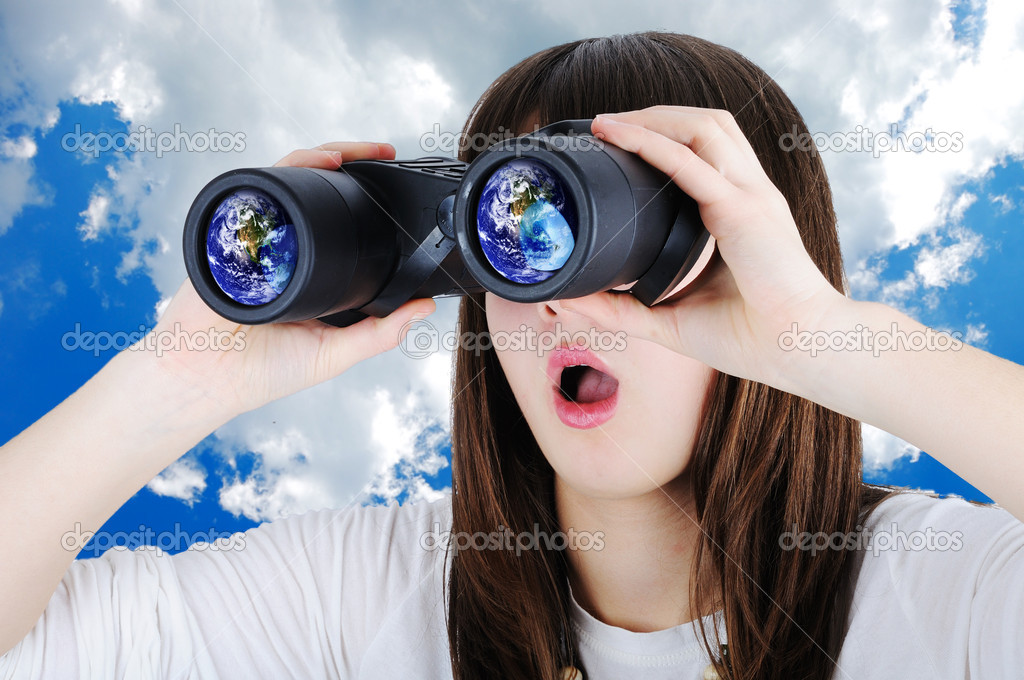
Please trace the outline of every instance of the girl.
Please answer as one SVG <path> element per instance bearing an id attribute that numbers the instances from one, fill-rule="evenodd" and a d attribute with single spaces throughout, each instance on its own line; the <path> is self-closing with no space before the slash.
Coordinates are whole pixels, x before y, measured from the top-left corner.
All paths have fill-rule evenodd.
<path id="1" fill-rule="evenodd" d="M 573 42 L 537 53 L 506 72 L 480 98 L 464 127 L 469 139 L 504 128 L 524 132 L 557 120 L 595 117 L 593 133 L 658 167 L 698 202 L 717 252 L 691 288 L 650 309 L 621 291 L 532 304 L 515 304 L 488 293 L 462 298 L 459 333 L 626 333 L 626 347 L 612 351 L 563 345 L 551 350 L 456 351 L 453 388 L 453 495 L 438 502 L 305 513 L 246 531 L 242 550 L 191 549 L 170 558 L 150 551 L 108 551 L 99 559 L 74 562 L 57 539 L 76 522 L 96 529 L 141 486 L 212 430 L 238 413 L 337 375 L 356 362 L 397 345 L 405 322 L 433 311 L 433 301 L 411 301 L 390 315 L 340 330 L 312 322 L 241 328 L 211 314 L 186 281 L 156 327 L 246 331 L 243 352 L 123 352 L 66 401 L 0 450 L 0 497 L 8 515 L 32 507 L 25 520 L 4 522 L 2 537 L 19 551 L 3 564 L 0 677 L 159 677 L 686 678 L 1010 677 L 1023 667 L 1024 544 L 1021 441 L 1024 368 L 965 345 L 874 353 L 868 348 L 810 354 L 787 340 L 802 333 L 888 331 L 925 335 L 931 330 L 887 306 L 847 299 L 830 189 L 818 155 L 779 146 L 784 134 L 807 129 L 793 104 L 764 72 L 731 50 L 688 36 L 654 32 Z M 862 484 L 859 421 L 872 423 L 926 450 L 1006 508 L 985 507 Z M 331 168 L 357 158 L 393 158 L 387 145 L 337 143 L 288 155 L 279 164 Z"/>

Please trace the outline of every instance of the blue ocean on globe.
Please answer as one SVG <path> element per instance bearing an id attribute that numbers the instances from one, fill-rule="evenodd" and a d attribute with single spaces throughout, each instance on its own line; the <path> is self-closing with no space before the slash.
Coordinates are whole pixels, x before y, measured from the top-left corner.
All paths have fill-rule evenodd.
<path id="1" fill-rule="evenodd" d="M 278 202 L 263 192 L 253 189 L 244 189 L 233 193 L 218 205 L 211 218 L 207 234 L 207 254 L 210 270 L 221 289 L 234 300 L 242 304 L 259 305 L 271 302 L 283 292 L 291 279 L 297 259 L 297 232 L 286 212 Z"/>
<path id="2" fill-rule="evenodd" d="M 577 216 L 574 204 L 555 172 L 544 163 L 531 159 L 515 159 L 499 167 L 484 185 L 477 209 L 477 228 L 480 244 L 486 258 L 499 274 L 516 283 L 537 283 L 548 279 L 565 264 L 574 249 L 577 233 Z"/>

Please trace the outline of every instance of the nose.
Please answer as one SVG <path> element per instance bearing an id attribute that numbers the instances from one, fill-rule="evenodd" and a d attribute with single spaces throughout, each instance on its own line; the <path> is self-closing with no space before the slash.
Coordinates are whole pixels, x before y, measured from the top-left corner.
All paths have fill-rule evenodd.
<path id="1" fill-rule="evenodd" d="M 578 330 L 594 329 L 603 330 L 592 318 L 580 312 L 563 307 L 562 300 L 555 299 L 535 303 L 538 316 L 539 324 L 543 326 L 552 327 L 557 323 L 563 328 Z M 590 296 L 585 296 L 579 299 L 587 299 L 595 295 L 599 295 L 603 293 L 595 293 Z"/>
<path id="2" fill-rule="evenodd" d="M 561 319 L 563 320 L 570 317 L 576 318 L 580 317 L 577 313 L 564 309 L 561 305 L 559 300 L 549 300 L 536 303 L 539 317 L 543 321 L 551 322 Z"/>

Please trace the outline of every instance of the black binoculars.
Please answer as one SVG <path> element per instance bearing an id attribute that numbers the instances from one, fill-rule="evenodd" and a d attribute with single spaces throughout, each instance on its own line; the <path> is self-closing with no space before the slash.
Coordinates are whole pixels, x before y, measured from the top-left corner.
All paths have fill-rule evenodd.
<path id="1" fill-rule="evenodd" d="M 697 204 L 664 174 L 635 155 L 591 135 L 590 119 L 562 121 L 491 145 L 469 164 L 449 158 L 427 157 L 414 160 L 363 160 L 346 162 L 336 170 L 284 167 L 233 170 L 219 176 L 201 190 L 187 214 L 182 245 L 187 272 L 200 297 L 218 314 L 237 323 L 255 324 L 316 319 L 344 327 L 368 316 L 384 317 L 411 298 L 462 295 L 486 291 L 515 302 L 532 302 L 579 297 L 610 289 L 625 289 L 650 307 L 694 278 L 714 244 L 700 217 Z"/>

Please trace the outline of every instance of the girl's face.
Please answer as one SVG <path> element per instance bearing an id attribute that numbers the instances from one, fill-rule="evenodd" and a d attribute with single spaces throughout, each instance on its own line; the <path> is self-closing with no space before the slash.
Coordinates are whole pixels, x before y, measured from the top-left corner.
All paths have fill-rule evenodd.
<path id="1" fill-rule="evenodd" d="M 559 302 L 517 303 L 486 293 L 486 316 L 496 353 L 518 403 L 540 447 L 561 482 L 583 496 L 616 500 L 643 495 L 676 479 L 689 465 L 702 403 L 713 370 L 709 366 L 650 342 L 627 336 L 624 332 L 595 327 L 591 319 L 561 308 Z M 565 349 L 585 337 L 591 355 Z M 564 367 L 577 364 L 597 364 L 602 370 Z"/>

